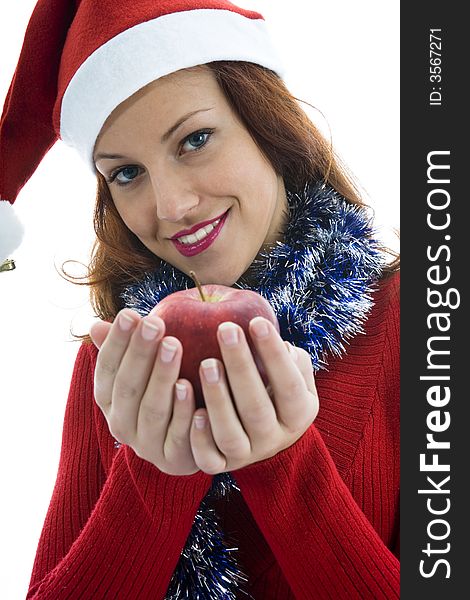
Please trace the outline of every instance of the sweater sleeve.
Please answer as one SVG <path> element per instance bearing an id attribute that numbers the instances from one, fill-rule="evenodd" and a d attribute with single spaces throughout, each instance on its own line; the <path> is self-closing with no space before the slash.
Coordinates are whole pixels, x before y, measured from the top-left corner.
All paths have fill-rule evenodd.
<path id="1" fill-rule="evenodd" d="M 399 598 L 399 561 L 391 548 L 398 550 L 396 531 L 388 537 L 388 546 L 373 526 L 351 491 L 351 485 L 356 489 L 368 488 L 366 505 L 370 506 L 368 497 L 376 498 L 371 510 L 377 520 L 395 519 L 391 529 L 396 529 L 398 522 L 397 442 L 399 425 L 395 417 L 398 405 L 399 380 L 397 375 L 398 321 L 396 309 L 385 327 L 394 331 L 387 331 L 385 348 L 393 346 L 393 359 L 381 368 L 382 373 L 372 402 L 394 406 L 389 412 L 377 406 L 375 410 L 387 414 L 382 422 L 388 423 L 388 432 L 375 423 L 373 404 L 365 417 L 362 434 L 351 453 L 353 457 L 348 469 L 338 468 L 324 439 L 325 434 L 315 422 L 294 445 L 268 460 L 256 463 L 233 473 L 246 503 L 276 558 L 297 600 L 345 598 L 374 600 Z M 351 400 L 349 388 L 336 406 L 348 432 L 347 417 Z M 342 442 L 335 454 L 344 459 L 347 445 Z M 370 480 L 366 474 L 371 472 L 369 461 L 377 465 L 375 474 Z M 388 518 L 381 514 L 382 507 L 393 507 Z M 374 334 L 373 344 L 378 340 Z"/>
<path id="2" fill-rule="evenodd" d="M 399 562 L 386 546 L 353 499 L 349 490 L 339 475 L 318 430 L 313 424 L 297 444 L 273 458 L 233 473 L 255 520 L 277 559 L 297 599 L 310 600 L 313 592 L 318 599 L 357 598 L 373 600 L 399 598 Z"/>
<path id="3" fill-rule="evenodd" d="M 185 477 L 176 477 L 162 473 L 152 464 L 141 459 L 126 445 L 114 450 L 109 470 L 103 467 L 99 429 L 93 397 L 94 349 L 90 344 L 83 344 L 77 357 L 65 414 L 61 452 L 57 479 L 39 543 L 27 598 L 59 600 L 84 598 L 103 599 L 122 597 L 154 600 L 164 598 L 172 575 L 190 530 L 196 512 L 211 483 L 211 477 L 201 472 Z"/>

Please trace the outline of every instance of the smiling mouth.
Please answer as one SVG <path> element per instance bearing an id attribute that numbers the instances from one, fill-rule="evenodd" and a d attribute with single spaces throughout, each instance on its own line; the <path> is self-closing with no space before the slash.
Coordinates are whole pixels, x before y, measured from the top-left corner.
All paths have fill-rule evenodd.
<path id="1" fill-rule="evenodd" d="M 195 233 L 178 237 L 177 241 L 185 245 L 189 245 L 194 244 L 202 240 L 208 236 L 217 226 L 221 222 L 222 216 L 220 218 L 213 222 L 197 230 Z"/>
<path id="2" fill-rule="evenodd" d="M 171 240 L 178 251 L 185 256 L 193 256 L 207 249 L 216 239 L 222 229 L 229 211 L 227 211 L 215 220 L 201 227 L 192 233 L 171 238 Z"/>

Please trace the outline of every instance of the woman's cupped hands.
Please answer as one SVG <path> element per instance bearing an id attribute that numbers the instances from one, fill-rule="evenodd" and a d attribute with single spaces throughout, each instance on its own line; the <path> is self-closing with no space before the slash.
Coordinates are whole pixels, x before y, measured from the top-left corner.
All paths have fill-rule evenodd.
<path id="1" fill-rule="evenodd" d="M 249 334 L 269 380 L 267 387 L 258 370 L 243 329 L 234 323 L 228 322 L 219 325 L 217 335 L 223 361 L 210 358 L 201 362 L 199 373 L 206 408 L 196 408 L 193 388 L 190 381 L 179 377 L 183 348 L 177 337 L 165 336 L 165 321 L 151 313 L 143 318 L 130 309 L 122 309 L 112 323 L 98 321 L 91 326 L 90 335 L 98 350 L 94 382 L 95 400 L 105 416 L 111 434 L 117 441 L 130 447 L 140 457 L 152 463 L 161 471 L 173 475 L 190 475 L 200 470 L 209 474 L 233 471 L 269 458 L 294 444 L 314 421 L 318 411 L 318 400 L 310 356 L 307 352 L 284 341 L 271 323 L 262 317 L 256 317 L 249 323 Z"/>

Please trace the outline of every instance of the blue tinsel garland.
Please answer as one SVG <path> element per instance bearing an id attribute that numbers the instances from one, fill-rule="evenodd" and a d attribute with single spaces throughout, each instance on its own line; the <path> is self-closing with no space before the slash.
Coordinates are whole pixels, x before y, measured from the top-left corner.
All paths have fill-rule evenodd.
<path id="1" fill-rule="evenodd" d="M 242 278 L 233 286 L 257 291 L 270 302 L 278 317 L 281 337 L 310 352 L 314 369 L 325 368 L 328 354 L 339 355 L 345 351 L 345 342 L 362 331 L 362 326 L 372 305 L 371 294 L 383 268 L 383 259 L 366 209 L 349 203 L 332 188 L 319 182 L 306 187 L 302 194 L 288 194 L 288 219 L 282 242 L 265 252 L 261 252 L 250 268 L 247 279 Z M 214 510 L 209 506 L 211 498 L 238 489 L 229 474 L 215 476 L 210 492 L 202 502 L 169 588 L 166 600 L 234 600 L 242 591 L 242 585 L 246 578 L 238 568 L 233 548 L 225 544 Z M 162 299 L 175 291 L 194 287 L 194 281 L 168 263 L 163 262 L 156 271 L 148 274 L 140 283 L 127 287 L 122 296 L 125 305 L 144 316 Z"/>

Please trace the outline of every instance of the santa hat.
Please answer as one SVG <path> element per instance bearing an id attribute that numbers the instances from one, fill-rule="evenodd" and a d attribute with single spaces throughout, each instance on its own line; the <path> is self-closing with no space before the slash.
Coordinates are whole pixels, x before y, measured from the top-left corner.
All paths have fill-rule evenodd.
<path id="1" fill-rule="evenodd" d="M 18 64 L 5 103 L 0 123 L 0 265 L 20 243 L 23 229 L 14 214 L 12 206 L 19 192 L 34 172 L 46 153 L 59 138 L 76 149 L 94 171 L 92 156 L 97 137 L 105 121 L 117 106 L 148 83 L 178 70 L 218 60 L 246 61 L 258 64 L 280 73 L 280 62 L 269 38 L 263 17 L 258 13 L 240 8 L 225 0 L 39 0 L 30 19 Z"/>

